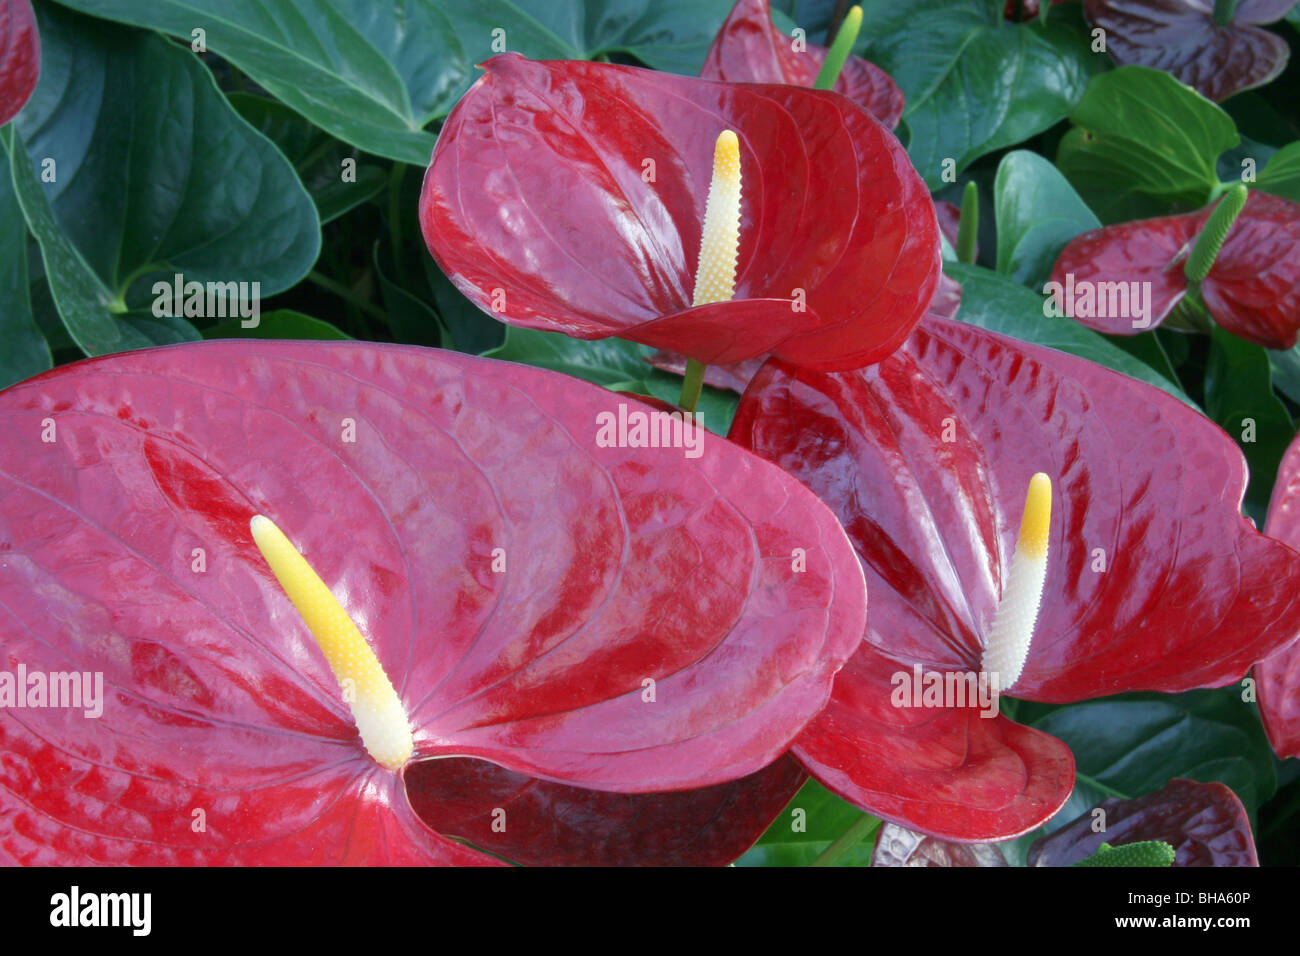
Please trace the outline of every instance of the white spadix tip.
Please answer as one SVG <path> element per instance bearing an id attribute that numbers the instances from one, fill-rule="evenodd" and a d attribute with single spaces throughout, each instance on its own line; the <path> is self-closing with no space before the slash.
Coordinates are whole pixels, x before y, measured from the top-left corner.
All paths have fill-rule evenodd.
<path id="1" fill-rule="evenodd" d="M 351 618 L 305 559 L 272 521 L 260 514 L 249 521 L 252 536 L 275 576 L 319 645 L 348 702 L 364 745 L 372 757 L 385 768 L 396 770 L 403 766 L 413 753 L 413 737 L 408 718 L 393 686 L 374 653 Z"/>
<path id="2" fill-rule="evenodd" d="M 1051 483 L 1046 474 L 1038 473 L 1031 479 L 1014 556 L 1004 582 L 1003 592 L 986 644 L 981 669 L 998 692 L 1009 690 L 1019 678 L 1026 662 L 1041 602 L 1046 575 L 1051 511 Z"/>
<path id="3" fill-rule="evenodd" d="M 725 129 L 718 137 L 715 146 L 712 178 L 706 204 L 700 253 L 692 304 L 698 306 L 731 300 L 734 294 L 739 240 L 741 183 L 739 145 L 736 133 Z"/>

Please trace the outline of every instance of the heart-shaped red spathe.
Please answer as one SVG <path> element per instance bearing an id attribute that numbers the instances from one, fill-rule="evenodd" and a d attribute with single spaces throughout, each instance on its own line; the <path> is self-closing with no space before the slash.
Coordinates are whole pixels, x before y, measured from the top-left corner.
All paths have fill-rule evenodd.
<path id="1" fill-rule="evenodd" d="M 418 814 L 439 830 L 514 861 L 528 865 L 717 866 L 734 861 L 752 846 L 808 779 L 798 762 L 787 755 L 752 776 L 702 789 L 658 794 L 623 794 L 576 788 L 524 776 L 486 762 L 451 758 L 414 764 L 405 775 L 409 796 Z"/>
<path id="2" fill-rule="evenodd" d="M 869 811 L 919 831 L 962 841 L 1004 840 L 1041 824 L 1065 802 L 1073 781 L 1072 758 L 1061 741 L 974 708 L 895 707 L 890 697 L 899 673 L 978 671 L 1014 544 L 1030 476 L 1042 470 L 1053 479 L 1053 506 L 1046 585 L 1028 660 L 1011 696 L 1056 703 L 1137 690 L 1177 691 L 1229 683 L 1300 629 L 1300 554 L 1258 533 L 1239 515 L 1247 470 L 1232 440 L 1198 413 L 1156 389 L 1081 359 L 954 322 L 926 320 L 898 353 L 879 365 L 851 373 L 823 375 L 772 362 L 757 375 L 738 408 L 731 438 L 793 473 L 837 512 L 864 564 L 873 603 L 863 646 L 836 679 L 831 704 L 796 742 L 795 753 L 819 781 Z"/>
<path id="3" fill-rule="evenodd" d="M 1294 0 L 1238 0 L 1231 23 L 1219 25 L 1214 22 L 1215 0 L 1084 0 L 1084 13 L 1092 25 L 1105 31 L 1107 50 L 1119 64 L 1132 64 L 1164 70 L 1213 101 L 1222 101 L 1240 91 L 1268 83 L 1283 71 L 1290 51 L 1284 38 L 1255 25 L 1278 21 L 1295 5 Z"/>
<path id="4" fill-rule="evenodd" d="M 1258 664 L 1253 672 L 1258 684 L 1258 702 L 1262 719 L 1271 744 L 1280 757 L 1300 757 L 1300 639 Z M 1284 455 L 1273 491 L 1265 527 L 1266 533 L 1291 547 L 1300 549 L 1300 437 L 1296 437 Z"/>
<path id="5" fill-rule="evenodd" d="M 535 62 L 510 54 L 495 57 L 446 121 L 425 178 L 419 211 L 424 237 L 443 270 L 471 300 L 503 322 L 590 339 L 616 335 L 711 363 L 730 364 L 772 352 L 807 368 L 848 369 L 877 361 L 897 348 L 927 308 L 940 279 L 940 247 L 933 203 L 898 141 L 866 112 L 837 94 L 784 86 L 711 82 L 626 67 L 580 62 Z M 693 308 L 692 297 L 716 138 L 728 128 L 739 137 L 742 174 L 741 222 L 735 300 Z"/>
<path id="6" fill-rule="evenodd" d="M 1099 818 L 1092 809 L 1032 845 L 1028 855 L 1029 866 L 1068 866 L 1097 852 L 1103 842 L 1116 846 L 1148 841 L 1160 841 L 1170 844 L 1176 852 L 1174 866 L 1258 866 L 1258 862 L 1249 819 L 1240 800 L 1230 788 L 1221 783 L 1203 783 L 1176 777 L 1160 790 L 1134 799 L 1109 798 L 1098 805 L 1104 814 Z M 1104 831 L 1095 829 L 1098 819 L 1104 821 Z"/>
<path id="7" fill-rule="evenodd" d="M 785 84 L 811 88 L 814 84 L 829 52 L 827 48 L 788 36 L 772 23 L 769 0 L 738 0 L 716 37 L 699 76 L 705 79 L 733 82 Z M 904 109 L 904 95 L 885 71 L 858 56 L 850 55 L 845 62 L 833 90 L 851 98 L 891 130 L 897 126 Z"/>
<path id="8" fill-rule="evenodd" d="M 1160 325 L 1188 291 L 1183 264 L 1211 212 L 1211 206 L 1193 213 L 1119 224 L 1083 233 L 1062 249 L 1051 280 L 1081 291 L 1060 296 L 1062 311 L 1077 311 L 1066 306 L 1082 297 L 1081 282 L 1090 283 L 1096 303 L 1106 299 L 1103 315 L 1074 315 L 1080 323 L 1109 334 L 1135 334 Z M 1241 338 L 1276 350 L 1294 347 L 1300 327 L 1300 204 L 1264 193 L 1252 192 L 1228 235 L 1207 277 L 1200 284 L 1200 293 L 1211 316 L 1221 327 Z M 1111 308 L 1111 283 L 1126 283 L 1129 296 L 1135 282 L 1150 284 L 1151 322 L 1134 324 L 1131 308 Z"/>
<path id="9" fill-rule="evenodd" d="M 0 0 L 0 126 L 4 125 L 22 109 L 36 86 L 40 68 L 40 43 L 33 10 L 29 0 Z"/>
<path id="10" fill-rule="evenodd" d="M 349 343 L 213 342 L 117 355 L 63 367 L 0 394 L 4 449 L 0 486 L 0 670 L 103 674 L 102 717 L 67 708 L 0 709 L 0 850 L 19 862 L 244 863 L 470 862 L 478 855 L 428 830 L 410 808 L 400 778 L 368 757 L 322 654 L 250 539 L 248 519 L 262 512 L 278 523 L 356 620 L 397 689 L 415 732 L 415 759 L 468 755 L 560 783 L 629 793 L 706 787 L 756 772 L 775 760 L 827 699 L 833 676 L 861 639 L 866 607 L 861 570 L 834 516 L 792 477 L 709 434 L 693 458 L 684 447 L 605 447 L 597 441 L 600 414 L 650 412 L 650 407 L 556 373 L 434 350 Z"/>

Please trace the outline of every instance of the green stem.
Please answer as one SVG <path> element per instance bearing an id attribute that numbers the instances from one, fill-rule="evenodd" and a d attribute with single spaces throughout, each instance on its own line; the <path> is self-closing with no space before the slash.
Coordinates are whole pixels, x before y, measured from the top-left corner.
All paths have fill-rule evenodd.
<path id="1" fill-rule="evenodd" d="M 847 13 L 814 84 L 814 89 L 823 90 L 832 90 L 857 38 L 862 24 L 862 11 L 860 6 L 854 5 Z"/>
<path id="2" fill-rule="evenodd" d="M 347 286 L 317 271 L 314 270 L 308 273 L 307 279 L 322 288 L 356 307 L 364 313 L 381 322 L 386 322 L 386 314 L 372 303 L 365 300 Z"/>
<path id="3" fill-rule="evenodd" d="M 835 840 L 809 865 L 816 867 L 827 867 L 835 865 L 881 824 L 880 820 L 872 815 L 864 813 Z"/>
<path id="4" fill-rule="evenodd" d="M 1221 26 L 1226 26 L 1232 22 L 1237 4 L 1237 0 L 1216 0 L 1213 15 L 1214 24 Z"/>
<path id="5" fill-rule="evenodd" d="M 688 357 L 679 405 L 684 411 L 694 413 L 701 395 L 707 365 Z"/>
<path id="6" fill-rule="evenodd" d="M 979 219 L 979 207 L 978 186 L 972 181 L 967 183 L 963 195 L 956 253 L 959 261 L 968 264 L 975 264 Z"/>
<path id="7" fill-rule="evenodd" d="M 1229 232 L 1247 201 L 1248 189 L 1239 182 L 1228 189 L 1215 207 L 1198 236 L 1195 244 L 1184 266 L 1185 277 L 1191 282 L 1200 282 L 1208 275 Z"/>

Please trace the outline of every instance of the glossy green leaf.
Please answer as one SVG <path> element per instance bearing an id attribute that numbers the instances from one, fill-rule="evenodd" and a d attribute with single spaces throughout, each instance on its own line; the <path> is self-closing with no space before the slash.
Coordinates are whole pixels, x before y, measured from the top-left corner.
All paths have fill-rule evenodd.
<path id="1" fill-rule="evenodd" d="M 239 338 L 309 340 L 346 340 L 352 337 L 327 322 L 290 309 L 277 309 L 259 316 L 257 326 L 245 328 L 242 320 L 237 318 L 222 322 L 204 330 L 202 334 L 204 339 Z"/>
<path id="2" fill-rule="evenodd" d="M 1277 195 L 1295 202 L 1300 202 L 1300 142 L 1293 142 L 1272 155 L 1265 166 L 1257 172 L 1257 179 L 1254 185 L 1259 190 Z"/>
<path id="3" fill-rule="evenodd" d="M 114 295 L 97 276 L 61 228 L 50 205 L 31 158 L 11 124 L 0 130 L 10 161 L 11 183 L 28 228 L 37 240 L 54 304 L 73 343 L 89 355 L 147 347 L 156 343 L 109 311 Z"/>
<path id="4" fill-rule="evenodd" d="M 1094 77 L 1070 118 L 1075 127 L 1061 140 L 1057 164 L 1089 206 L 1105 224 L 1159 213 L 1178 203 L 1192 208 L 1206 203 L 1219 181 L 1216 166 L 1219 154 L 1238 145 L 1239 138 L 1233 121 L 1220 107 L 1163 71 L 1129 65 Z"/>
<path id="5" fill-rule="evenodd" d="M 1272 371 L 1273 383 L 1281 392 L 1294 402 L 1300 404 L 1300 343 L 1291 349 L 1283 351 L 1267 350 Z"/>
<path id="6" fill-rule="evenodd" d="M 1130 694 L 1062 706 L 1031 722 L 1034 727 L 1066 741 L 1075 755 L 1077 779 L 1074 793 L 1053 821 L 1068 822 L 1110 796 L 1131 798 L 1154 792 L 1176 777 L 1228 784 L 1251 812 L 1274 793 L 1277 779 L 1273 754 L 1252 707 L 1242 701 L 1240 684 L 1217 690 L 1199 690 L 1177 695 Z"/>
<path id="7" fill-rule="evenodd" d="M 1085 31 L 1061 17 L 1048 24 L 1013 24 L 1002 19 L 1002 4 L 991 0 L 919 0 L 904 5 L 891 0 L 867 0 L 859 53 L 888 72 L 904 92 L 907 100 L 902 122 L 912 162 L 932 189 L 942 186 L 946 160 L 954 160 L 956 174 L 981 155 L 1024 141 L 1064 118 L 1083 94 L 1090 73 L 1106 67 L 1105 59 L 1091 53 Z"/>
<path id="8" fill-rule="evenodd" d="M 278 101 L 243 93 L 231 93 L 226 97 L 243 118 L 274 143 L 291 163 L 316 205 L 321 224 L 326 224 L 382 192 L 389 176 L 382 166 L 357 158 L 355 149 L 330 136 Z"/>
<path id="9" fill-rule="evenodd" d="M 1078 234 L 1100 226 L 1100 222 L 1051 163 L 1035 153 L 1019 150 L 1004 155 L 998 167 L 994 188 L 994 199 L 997 229 L 997 271 L 1037 290 L 1047 281 L 1061 249 Z"/>
<path id="10" fill-rule="evenodd" d="M 239 68 L 278 99 L 337 138 L 370 153 L 421 166 L 428 165 L 435 137 L 424 127 L 447 113 L 478 73 L 475 65 L 502 51 L 518 52 L 535 59 L 583 59 L 616 53 L 632 55 L 654 68 L 696 73 L 714 36 L 730 9 L 730 0 L 614 0 L 610 3 L 560 4 L 550 0 L 59 0 L 66 5 L 99 16 L 163 31 L 192 44 L 195 29 L 202 29 L 205 46 Z"/>
<path id="11" fill-rule="evenodd" d="M 1028 342 L 1061 350 L 1092 361 L 1153 385 L 1190 404 L 1190 400 L 1181 388 L 1138 359 L 1111 343 L 1103 336 L 1064 316 L 1048 316 L 1044 314 L 1045 297 L 1002 275 L 980 267 L 945 262 L 944 271 L 962 285 L 962 299 L 956 318 Z"/>
<path id="12" fill-rule="evenodd" d="M 1273 391 L 1268 351 L 1260 346 L 1244 341 L 1216 326 L 1212 331 L 1210 352 L 1205 375 L 1205 405 L 1207 414 L 1239 444 L 1249 464 L 1250 479 L 1245 502 L 1247 512 L 1262 528 L 1272 488 L 1283 454 L 1295 435 L 1295 427 L 1285 406 Z"/>
<path id="13" fill-rule="evenodd" d="M 0 231 L 0 343 L 0 389 L 51 368 L 52 360 L 50 350 L 34 319 L 29 290 L 30 283 L 27 262 L 27 231 L 22 226 L 22 215 L 13 187 L 7 153 L 0 149 L 0 222 L 7 224 Z"/>
<path id="14" fill-rule="evenodd" d="M 171 282 L 177 273 L 190 282 L 248 283 L 248 293 L 266 297 L 293 285 L 307 272 L 319 251 L 320 233 L 316 211 L 292 168 L 275 146 L 236 115 L 196 56 L 157 36 L 118 27 L 49 6 L 40 8 L 43 59 L 39 85 L 15 125 L 24 160 L 15 145 L 15 179 L 27 224 L 40 243 L 56 304 L 76 344 L 91 355 L 197 335 L 183 318 L 161 320 L 151 315 L 155 281 Z"/>

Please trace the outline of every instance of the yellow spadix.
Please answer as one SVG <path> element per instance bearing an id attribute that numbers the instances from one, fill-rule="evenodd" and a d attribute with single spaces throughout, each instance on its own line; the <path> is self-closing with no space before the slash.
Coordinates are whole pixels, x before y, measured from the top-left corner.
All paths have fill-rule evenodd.
<path id="1" fill-rule="evenodd" d="M 375 654 L 348 614 L 302 555 L 270 519 L 258 514 L 249 522 L 252 536 L 280 584 L 310 630 L 342 688 L 367 751 L 382 766 L 395 770 L 403 766 L 413 753 L 413 737 L 408 718 L 393 686 Z"/>

